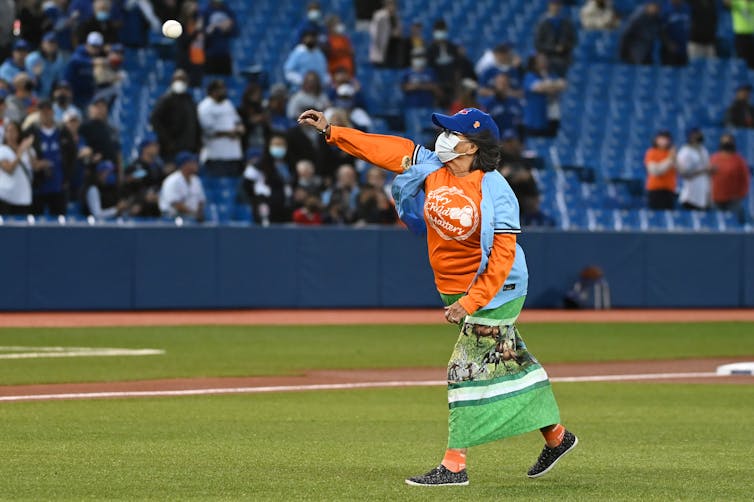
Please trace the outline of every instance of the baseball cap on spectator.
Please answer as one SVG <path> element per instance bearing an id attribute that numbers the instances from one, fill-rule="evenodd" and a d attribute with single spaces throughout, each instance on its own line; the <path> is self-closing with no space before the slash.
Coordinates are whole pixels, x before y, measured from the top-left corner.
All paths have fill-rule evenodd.
<path id="1" fill-rule="evenodd" d="M 95 169 L 98 174 L 103 172 L 110 171 L 115 169 L 115 167 L 112 161 L 108 160 L 104 160 L 102 161 L 101 161 L 97 164 Z"/>
<path id="2" fill-rule="evenodd" d="M 14 42 L 13 47 L 13 51 L 24 51 L 28 52 L 31 48 L 30 44 L 27 41 L 23 39 L 19 39 Z"/>
<path id="3" fill-rule="evenodd" d="M 77 110 L 73 109 L 68 109 L 70 110 L 65 111 L 62 116 L 62 121 L 67 123 L 68 122 L 75 119 L 80 121 L 81 120 L 81 116 L 79 112 Z"/>
<path id="4" fill-rule="evenodd" d="M 57 44 L 57 39 L 56 34 L 55 32 L 49 31 L 44 34 L 42 40 L 44 42 L 56 42 Z"/>
<path id="5" fill-rule="evenodd" d="M 181 168 L 184 165 L 188 163 L 193 161 L 198 162 L 198 156 L 192 152 L 186 151 L 179 151 L 175 157 L 174 162 L 177 168 Z"/>
<path id="6" fill-rule="evenodd" d="M 451 116 L 437 113 L 432 113 L 432 121 L 435 125 L 453 132 L 464 134 L 476 134 L 485 131 L 489 131 L 495 139 L 500 139 L 500 133 L 498 127 L 490 115 L 475 108 L 466 108 Z"/>
<path id="7" fill-rule="evenodd" d="M 157 136 L 153 133 L 149 131 L 144 137 L 139 144 L 138 150 L 140 154 L 144 148 L 152 144 L 158 143 Z"/>
<path id="8" fill-rule="evenodd" d="M 95 46 L 100 47 L 104 45 L 104 41 L 103 37 L 101 33 L 94 31 L 96 32 L 91 32 L 87 35 L 86 42 L 87 45 Z"/>

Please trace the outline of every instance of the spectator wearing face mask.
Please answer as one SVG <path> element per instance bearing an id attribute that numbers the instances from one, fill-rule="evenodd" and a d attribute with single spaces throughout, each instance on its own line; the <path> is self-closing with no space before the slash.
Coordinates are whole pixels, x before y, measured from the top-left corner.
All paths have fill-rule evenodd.
<path id="1" fill-rule="evenodd" d="M 52 93 L 53 109 L 55 117 L 55 121 L 62 124 L 65 113 L 70 112 L 76 112 L 80 117 L 81 111 L 73 105 L 71 87 L 67 81 L 63 80 L 59 80 L 55 85 Z"/>
<path id="2" fill-rule="evenodd" d="M 104 42 L 102 35 L 98 32 L 91 32 L 86 37 L 86 43 L 78 46 L 68 63 L 65 70 L 64 79 L 70 83 L 73 94 L 73 99 L 74 105 L 80 109 L 85 109 L 94 96 L 96 89 L 96 84 L 94 76 L 94 58 L 99 56 L 102 50 Z"/>
<path id="3" fill-rule="evenodd" d="M 247 155 L 249 161 L 244 172 L 243 189 L 252 206 L 252 211 L 258 223 L 265 225 L 271 223 L 291 222 L 293 188 L 295 184 L 295 174 L 289 160 L 286 137 L 276 133 L 271 136 L 268 146 L 257 163 L 253 163 L 254 155 Z"/>
<path id="4" fill-rule="evenodd" d="M 748 195 L 751 179 L 750 171 L 745 159 L 737 152 L 735 138 L 730 134 L 724 134 L 720 139 L 719 151 L 714 153 L 710 159 L 710 163 L 714 170 L 712 176 L 712 201 L 718 209 L 735 212 L 743 224 L 748 218 L 745 202 Z"/>
<path id="5" fill-rule="evenodd" d="M 324 54 L 317 44 L 317 35 L 312 30 L 304 33 L 300 44 L 296 46 L 288 56 L 284 64 L 284 72 L 285 78 L 291 88 L 297 89 L 303 84 L 304 78 L 308 73 L 313 72 L 317 74 L 321 83 L 327 85 L 330 80 L 327 60 Z"/>
<path id="6" fill-rule="evenodd" d="M 679 200 L 684 209 L 697 210 L 705 210 L 710 207 L 711 199 L 711 175 L 714 171 L 714 167 L 710 163 L 709 153 L 704 145 L 704 136 L 699 128 L 691 128 L 687 134 L 687 142 L 680 149 L 677 156 L 677 166 L 682 182 Z"/>
<path id="7" fill-rule="evenodd" d="M 25 60 L 26 71 L 35 78 L 36 82 L 37 91 L 40 96 L 50 96 L 54 83 L 61 79 L 65 68 L 65 63 L 62 55 L 58 49 L 58 43 L 54 32 L 48 32 L 44 36 L 39 50 L 33 52 L 28 55 Z"/>
<path id="8" fill-rule="evenodd" d="M 87 19 L 83 19 L 78 29 L 78 40 L 85 40 L 90 32 L 99 32 L 102 36 L 105 44 L 119 43 L 119 38 L 120 22 L 112 18 L 112 8 L 110 0 L 95 0 L 93 3 L 93 13 L 91 17 Z"/>
<path id="9" fill-rule="evenodd" d="M 151 114 L 150 123 L 157 136 L 163 158 L 169 161 L 180 151 L 188 151 L 194 153 L 198 153 L 201 146 L 201 128 L 199 122 L 196 103 L 188 91 L 188 74 L 183 70 L 178 69 L 174 72 L 171 84 L 167 91 L 158 99 Z"/>
<path id="10" fill-rule="evenodd" d="M 404 96 L 404 118 L 407 135 L 419 145 L 429 141 L 429 136 L 424 133 L 424 125 L 426 121 L 426 117 L 431 115 L 435 105 L 435 99 L 440 91 L 434 71 L 427 67 L 427 61 L 424 54 L 417 54 L 412 57 L 410 69 L 406 70 L 401 80 L 401 86 Z"/>
<path id="11" fill-rule="evenodd" d="M 439 19 L 433 24 L 432 40 L 428 48 L 427 56 L 429 65 L 436 74 L 441 87 L 440 106 L 444 107 L 448 105 L 453 96 L 454 91 L 463 79 L 469 78 L 476 79 L 473 66 L 457 45 L 449 41 L 448 26 L 444 20 Z"/>
<path id="12" fill-rule="evenodd" d="M 99 220 L 111 219 L 116 217 L 125 213 L 127 209 L 127 203 L 119 198 L 116 170 L 115 165 L 110 161 L 105 160 L 98 163 L 90 173 L 84 187 L 84 196 L 82 202 L 82 208 L 85 216 L 92 216 Z"/>
<path id="13" fill-rule="evenodd" d="M 337 71 L 346 71 L 351 78 L 355 73 L 354 49 L 349 38 L 345 33 L 346 27 L 338 16 L 329 16 L 326 22 L 327 28 L 327 44 L 326 53 L 328 64 L 328 70 L 332 78 Z"/>
<path id="14" fill-rule="evenodd" d="M 206 57 L 205 70 L 208 74 L 221 75 L 232 75 L 233 67 L 230 44 L 233 38 L 237 37 L 239 33 L 235 15 L 231 8 L 222 0 L 211 0 L 202 16 L 205 36 L 204 49 Z"/>
<path id="15" fill-rule="evenodd" d="M 241 147 L 241 138 L 244 133 L 242 122 L 235 108 L 227 96 L 227 90 L 225 84 L 222 80 L 213 80 L 207 88 L 207 96 L 199 104 L 197 110 L 204 140 L 204 146 L 201 154 L 207 174 L 215 176 L 237 176 L 241 173 L 243 153 Z"/>
<path id="16" fill-rule="evenodd" d="M 314 1 L 309 3 L 306 10 L 306 17 L 300 24 L 296 32 L 297 36 L 296 40 L 301 40 L 306 33 L 314 33 L 315 35 L 317 44 L 324 49 L 326 47 L 328 35 L 329 27 L 322 23 L 323 18 L 321 6 L 320 6 L 319 2 Z"/>
<path id="17" fill-rule="evenodd" d="M 652 146 L 645 154 L 644 164 L 647 171 L 646 187 L 648 198 L 648 208 L 655 210 L 669 210 L 675 208 L 677 186 L 676 151 L 672 143 L 672 135 L 667 131 L 660 131 L 655 136 Z"/>

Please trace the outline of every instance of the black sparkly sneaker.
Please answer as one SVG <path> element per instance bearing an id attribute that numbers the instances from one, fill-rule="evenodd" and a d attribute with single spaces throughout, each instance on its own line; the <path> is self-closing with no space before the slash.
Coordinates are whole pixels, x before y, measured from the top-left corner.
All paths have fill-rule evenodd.
<path id="1" fill-rule="evenodd" d="M 439 465 L 438 467 L 423 475 L 417 476 L 405 480 L 406 484 L 414 486 L 464 486 L 469 485 L 467 473 L 465 469 L 457 473 L 452 472 L 442 465 Z"/>
<path id="2" fill-rule="evenodd" d="M 539 457 L 534 465 L 528 471 L 527 476 L 531 478 L 536 478 L 548 473 L 564 455 L 573 450 L 578 443 L 578 438 L 572 433 L 566 430 L 562 441 L 559 446 L 552 448 L 545 445 Z"/>

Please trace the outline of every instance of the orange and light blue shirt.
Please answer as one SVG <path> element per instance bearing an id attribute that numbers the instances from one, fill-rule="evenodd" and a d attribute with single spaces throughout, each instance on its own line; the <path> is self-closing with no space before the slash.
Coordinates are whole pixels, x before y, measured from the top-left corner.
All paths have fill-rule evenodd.
<path id="1" fill-rule="evenodd" d="M 399 174 L 393 182 L 393 192 L 399 216 L 413 232 L 421 234 L 426 232 L 430 264 L 433 270 L 438 291 L 445 294 L 467 293 L 459 301 L 470 314 L 480 309 L 493 309 L 527 294 L 528 274 L 524 253 L 516 241 L 516 234 L 520 233 L 518 201 L 503 176 L 497 171 L 487 172 L 475 171 L 464 177 L 457 177 L 444 167 L 435 153 L 404 138 L 363 133 L 354 129 L 332 126 L 329 141 L 352 155 Z"/>

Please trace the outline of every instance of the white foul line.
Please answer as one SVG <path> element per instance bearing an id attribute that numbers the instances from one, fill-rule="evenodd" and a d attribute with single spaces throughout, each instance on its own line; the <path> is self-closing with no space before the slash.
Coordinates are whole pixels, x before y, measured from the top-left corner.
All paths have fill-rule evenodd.
<path id="1" fill-rule="evenodd" d="M 48 347 L 14 346 L 0 346 L 0 359 L 25 359 L 48 358 L 82 357 L 115 356 L 131 356 L 162 355 L 166 351 L 158 349 L 141 349 L 82 347 Z"/>
<path id="2" fill-rule="evenodd" d="M 113 391 L 6 396 L 0 396 L 0 402 L 35 401 L 77 399 L 119 398 L 146 397 L 164 397 L 233 394 L 247 394 L 298 391 L 337 390 L 381 388 L 419 387 L 447 386 L 447 380 L 428 380 L 426 381 L 400 381 L 297 385 L 222 388 L 140 391 Z M 558 383 L 627 381 L 669 379 L 723 377 L 713 372 L 688 372 L 684 373 L 663 373 L 585 376 L 569 377 L 556 377 L 549 380 Z"/>

